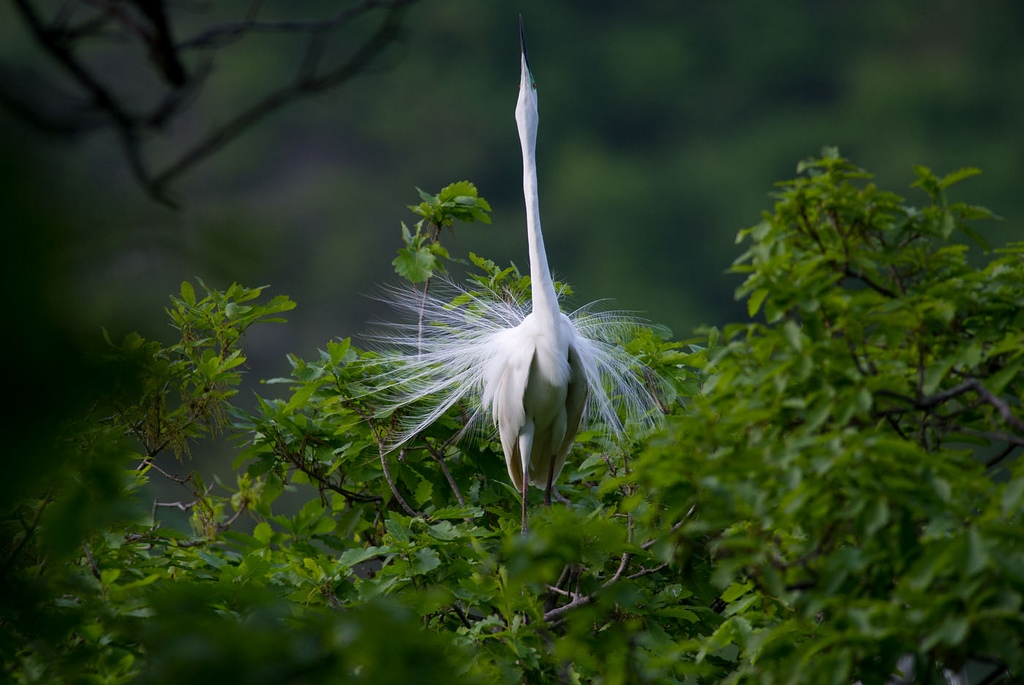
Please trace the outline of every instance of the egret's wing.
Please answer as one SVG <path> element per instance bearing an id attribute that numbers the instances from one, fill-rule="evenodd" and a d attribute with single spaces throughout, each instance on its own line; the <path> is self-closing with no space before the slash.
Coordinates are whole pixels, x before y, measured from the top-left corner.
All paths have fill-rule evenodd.
<path id="1" fill-rule="evenodd" d="M 566 431 L 565 436 L 555 455 L 556 460 L 552 482 L 557 481 L 567 457 L 570 452 L 584 415 L 589 394 L 589 385 L 586 372 L 582 362 L 581 356 L 575 340 L 570 344 L 568 358 L 571 374 L 566 397 Z"/>
<path id="2" fill-rule="evenodd" d="M 488 412 L 501 433 L 502 416 L 506 427 L 502 442 L 506 456 L 514 453 L 515 438 L 526 419 L 521 400 L 526 388 L 513 381 L 516 377 L 525 385 L 530 359 L 516 356 L 523 351 L 513 332 L 529 313 L 528 306 L 506 301 L 493 294 L 472 293 L 449 281 L 434 279 L 429 294 L 409 287 L 388 289 L 384 298 L 397 310 L 404 322 L 383 324 L 371 338 L 380 356 L 368 361 L 383 369 L 366 379 L 367 393 L 382 412 L 402 409 L 397 427 L 387 441 L 387 447 L 396 448 L 428 427 L 464 398 L 472 413 L 467 418 L 462 432 L 474 429 Z M 622 347 L 643 324 L 626 312 L 597 311 L 589 304 L 564 318 L 572 328 L 573 343 L 570 358 L 573 380 L 567 399 L 567 427 L 595 423 L 617 438 L 624 436 L 626 423 L 646 429 L 655 427 L 662 419 L 655 400 L 644 381 L 644 366 Z M 558 454 L 569 451 L 571 444 L 563 442 Z"/>
<path id="3" fill-rule="evenodd" d="M 509 329 L 506 334 L 496 336 L 495 347 L 502 348 L 500 354 L 494 357 L 484 380 L 483 393 L 481 400 L 483 408 L 490 409 L 494 424 L 497 426 L 509 475 L 517 490 L 521 490 L 523 467 L 518 439 L 527 419 L 523 400 L 533 360 L 533 352 L 515 343 L 513 329 Z"/>
<path id="4" fill-rule="evenodd" d="M 656 427 L 663 419 L 655 399 L 644 380 L 645 366 L 621 345 L 632 338 L 643 324 L 638 319 L 626 312 L 614 311 L 595 311 L 592 304 L 571 313 L 568 317 L 574 328 L 576 335 L 574 347 L 589 389 L 586 410 L 588 419 L 600 425 L 616 438 L 621 438 L 625 433 L 625 425 L 631 424 L 645 430 Z"/>
<path id="5" fill-rule="evenodd" d="M 386 440 L 389 448 L 399 446 L 432 424 L 462 399 L 468 399 L 472 412 L 465 423 L 464 431 L 473 429 L 490 403 L 484 401 L 484 389 L 500 370 L 502 361 L 509 357 L 508 330 L 518 325 L 528 312 L 516 304 L 471 293 L 447 281 L 435 279 L 428 294 L 414 289 L 391 288 L 385 292 L 386 299 L 398 312 L 403 322 L 382 324 L 370 338 L 379 354 L 368 361 L 383 370 L 365 380 L 374 401 L 381 411 L 402 410 L 397 430 Z"/>

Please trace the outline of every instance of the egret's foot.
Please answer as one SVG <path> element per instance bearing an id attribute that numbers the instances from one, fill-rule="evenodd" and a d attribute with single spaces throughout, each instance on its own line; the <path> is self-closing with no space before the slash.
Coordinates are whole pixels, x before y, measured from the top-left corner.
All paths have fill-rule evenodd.
<path id="1" fill-rule="evenodd" d="M 521 531 L 522 535 L 526 535 L 528 532 L 527 517 L 527 500 L 528 482 L 524 477 L 521 495 L 522 508 L 521 517 Z"/>
<path id="2" fill-rule="evenodd" d="M 571 505 L 571 501 L 560 493 L 555 486 L 550 486 L 545 489 L 544 505 L 550 507 L 552 503 L 552 498 L 556 501 L 568 506 Z"/>
<path id="3" fill-rule="evenodd" d="M 560 493 L 557 489 L 553 487 L 551 493 L 555 500 L 567 506 L 571 506 L 571 501 L 566 497 Z"/>

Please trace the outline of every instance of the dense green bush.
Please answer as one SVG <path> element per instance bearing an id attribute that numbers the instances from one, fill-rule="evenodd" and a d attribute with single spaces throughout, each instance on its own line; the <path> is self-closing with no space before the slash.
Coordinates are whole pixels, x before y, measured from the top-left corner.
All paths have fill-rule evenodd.
<path id="1" fill-rule="evenodd" d="M 167 311 L 181 338 L 166 345 L 132 335 L 111 346 L 92 410 L 41 438 L 35 459 L 51 459 L 52 473 L 19 482 L 20 497 L 3 505 L 0 581 L 5 589 L 0 624 L 5 676 L 17 682 L 176 682 L 211 679 L 252 682 L 707 682 L 882 683 L 904 660 L 923 682 L 966 667 L 977 680 L 1020 677 L 1024 564 L 1021 394 L 1024 384 L 1024 243 L 1007 246 L 979 267 L 960 237 L 984 244 L 967 222 L 989 216 L 985 210 L 949 201 L 947 188 L 973 171 L 938 178 L 925 168 L 916 173 L 928 204 L 912 207 L 829 150 L 779 187 L 777 206 L 739 237 L 749 246 L 733 268 L 748 276 L 740 292 L 755 322 L 708 331 L 686 344 L 668 343 L 648 329 L 628 344 L 660 377 L 669 427 L 625 445 L 610 445 L 597 431 L 581 434 L 561 489 L 573 504 L 546 509 L 531 499 L 531 532 L 520 535 L 518 502 L 495 439 L 477 434 L 452 444 L 462 422 L 456 410 L 398 453 L 384 451 L 393 418 L 374 403 L 375 357 L 342 340 L 329 341 L 315 360 L 290 356 L 291 376 L 264 387 L 253 410 L 234 400 L 245 364 L 244 332 L 253 324 L 273 322 L 294 303 L 236 285 L 224 291 L 184 284 Z M 458 184 L 414 208 L 422 220 L 406 237 L 395 268 L 416 283 L 430 279 L 450 256 L 434 239 L 455 220 L 486 220 L 487 205 L 469 184 Z M 191 475 L 176 475 L 197 443 L 222 434 L 238 439 L 234 482 L 210 481 L 197 457 Z M 522 297 L 527 279 L 475 256 L 474 287 Z M 188 512 L 190 527 L 173 526 L 167 512 Z"/>

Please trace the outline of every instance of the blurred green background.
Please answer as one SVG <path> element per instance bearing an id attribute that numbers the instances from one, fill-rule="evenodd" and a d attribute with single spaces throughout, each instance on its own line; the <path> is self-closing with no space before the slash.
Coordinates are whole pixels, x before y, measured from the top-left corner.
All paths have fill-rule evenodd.
<path id="1" fill-rule="evenodd" d="M 733 238 L 771 206 L 772 183 L 793 176 L 797 162 L 830 144 L 916 203 L 925 196 L 909 187 L 914 163 L 943 174 L 964 166 L 982 167 L 984 175 L 964 185 L 959 198 L 988 206 L 1007 220 L 985 230 L 994 245 L 1021 237 L 1024 197 L 1018 188 L 1024 157 L 1024 4 L 1017 0 L 849 0 L 582 2 L 420 0 L 404 16 L 402 34 L 371 68 L 337 89 L 288 105 L 173 183 L 177 211 L 155 203 L 135 184 L 114 133 L 101 129 L 78 135 L 57 135 L 0 108 L 0 221 L 4 227 L 9 329 L 6 343 L 45 357 L 68 341 L 99 341 L 101 325 L 117 337 L 130 330 L 167 339 L 163 308 L 182 280 L 200 277 L 214 287 L 268 284 L 299 302 L 287 325 L 256 332 L 248 344 L 256 378 L 286 372 L 285 352 L 311 356 L 331 338 L 357 334 L 387 312 L 365 294 L 396 278 L 390 265 L 418 186 L 434 193 L 451 181 L 471 179 L 493 206 L 493 224 L 461 226 L 446 242 L 455 256 L 476 252 L 502 263 L 527 264 L 519 146 L 513 117 L 518 81 L 518 13 L 523 13 L 540 101 L 539 169 L 542 219 L 551 263 L 558 277 L 574 286 L 578 303 L 607 297 L 686 338 L 700 323 L 721 324 L 745 316 L 732 294 L 739 280 L 725 273 L 737 253 Z M 299 66 L 303 47 L 276 36 L 250 36 L 217 52 L 208 81 L 184 116 L 144 142 L 154 168 Z M 0 4 L 0 66 L 4 85 L 57 105 L 68 102 L 73 85 L 31 39 L 12 3 Z M 113 37 L 85 56 L 131 102 L 146 102 L 155 79 L 140 50 Z M 180 41 L 215 21 L 244 17 L 249 3 L 167 3 Z M 307 19 L 332 15 L 346 3 L 264 3 L 261 17 Z M 343 30 L 324 49 L 343 51 L 350 36 Z M 37 4 L 51 14 L 59 2 Z M 184 54 L 189 70 L 201 65 Z"/>

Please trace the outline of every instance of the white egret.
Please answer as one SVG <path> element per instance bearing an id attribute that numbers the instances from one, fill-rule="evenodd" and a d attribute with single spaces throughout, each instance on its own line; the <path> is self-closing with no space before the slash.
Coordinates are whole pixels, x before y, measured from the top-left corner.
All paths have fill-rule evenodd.
<path id="1" fill-rule="evenodd" d="M 401 425 L 390 445 L 395 448 L 417 435 L 463 398 L 472 400 L 473 411 L 463 431 L 487 414 L 498 430 L 508 472 L 522 499 L 522 531 L 527 531 L 527 486 L 543 488 L 547 505 L 580 426 L 590 415 L 618 439 L 624 435 L 625 422 L 650 428 L 661 419 L 656 402 L 643 380 L 643 365 L 617 344 L 641 326 L 633 317 L 621 312 L 596 311 L 590 305 L 567 315 L 560 310 L 559 299 L 548 264 L 540 223 L 535 151 L 538 125 L 537 89 L 530 70 L 520 18 L 521 76 L 515 116 L 522 147 L 532 306 L 528 308 L 500 298 L 473 293 L 447 282 L 464 304 L 453 308 L 450 297 L 413 291 L 391 290 L 389 301 L 418 323 L 391 326 L 391 332 L 377 337 L 386 344 L 382 360 L 391 370 L 377 380 L 377 389 L 391 408 L 403 408 Z"/>

